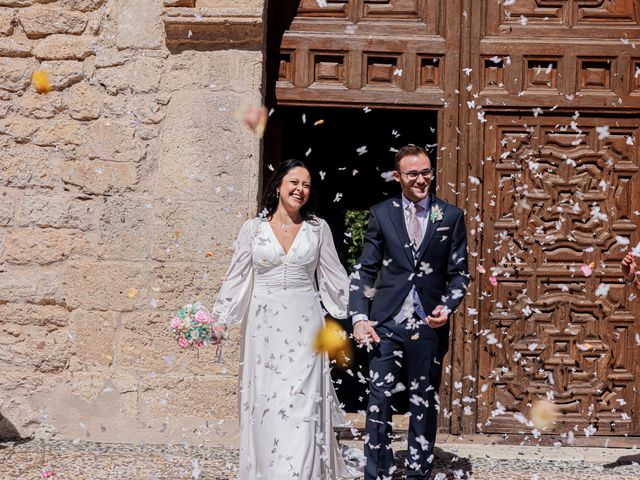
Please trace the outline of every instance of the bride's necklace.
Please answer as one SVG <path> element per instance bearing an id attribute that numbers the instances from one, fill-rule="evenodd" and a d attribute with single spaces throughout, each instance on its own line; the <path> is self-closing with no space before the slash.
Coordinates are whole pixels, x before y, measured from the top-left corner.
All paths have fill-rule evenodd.
<path id="1" fill-rule="evenodd" d="M 282 231 L 287 232 L 289 227 L 296 225 L 293 221 L 290 221 L 290 223 L 286 223 L 280 219 L 276 218 L 275 214 L 273 218 L 273 219 L 278 227 L 282 230 Z"/>

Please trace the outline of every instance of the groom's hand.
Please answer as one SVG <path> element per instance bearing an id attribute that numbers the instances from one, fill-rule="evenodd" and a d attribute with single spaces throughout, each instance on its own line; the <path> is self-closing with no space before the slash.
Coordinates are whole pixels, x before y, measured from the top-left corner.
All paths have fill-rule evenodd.
<path id="1" fill-rule="evenodd" d="M 427 316 L 425 320 L 426 324 L 432 328 L 438 328 L 446 324 L 448 320 L 448 316 L 450 312 L 448 308 L 442 305 L 438 305 L 433 311 L 431 315 Z"/>
<path id="2" fill-rule="evenodd" d="M 353 330 L 353 334 L 356 341 L 360 344 L 370 344 L 372 340 L 377 343 L 381 341 L 379 337 L 372 326 L 370 321 L 366 320 L 360 320 L 354 324 Z"/>

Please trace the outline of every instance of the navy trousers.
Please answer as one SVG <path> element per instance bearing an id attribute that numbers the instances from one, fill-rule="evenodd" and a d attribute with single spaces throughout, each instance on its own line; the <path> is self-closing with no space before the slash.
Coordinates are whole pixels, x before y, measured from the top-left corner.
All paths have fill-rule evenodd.
<path id="1" fill-rule="evenodd" d="M 364 450 L 366 459 L 365 480 L 384 480 L 393 478 L 394 461 L 390 441 L 392 414 L 391 407 L 392 393 L 400 382 L 409 390 L 410 412 L 406 466 L 408 479 L 428 479 L 433 465 L 433 449 L 437 431 L 438 393 L 442 371 L 442 360 L 448 345 L 448 326 L 435 330 L 421 321 L 397 324 L 392 318 L 375 328 L 381 340 L 369 353 L 370 389 L 366 421 Z M 399 378 L 401 367 L 404 363 L 408 379 Z"/>

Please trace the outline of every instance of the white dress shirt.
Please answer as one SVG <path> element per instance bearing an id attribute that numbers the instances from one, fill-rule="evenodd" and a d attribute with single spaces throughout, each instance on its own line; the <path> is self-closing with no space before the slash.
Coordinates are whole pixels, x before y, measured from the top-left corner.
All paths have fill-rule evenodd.
<path id="1" fill-rule="evenodd" d="M 399 310 L 394 317 L 395 323 L 400 323 L 413 315 L 414 311 L 422 318 L 426 318 L 427 315 L 423 308 L 414 285 Z M 429 198 L 428 197 L 416 203 L 423 208 L 417 210 L 416 215 L 422 230 L 422 238 L 424 239 L 429 220 L 429 213 L 428 209 L 429 203 Z M 402 207 L 404 215 L 405 225 L 406 230 L 408 231 L 410 218 L 409 204 L 412 203 L 402 194 Z M 369 320 L 368 314 L 357 314 L 352 317 L 353 324 L 361 320 Z"/>

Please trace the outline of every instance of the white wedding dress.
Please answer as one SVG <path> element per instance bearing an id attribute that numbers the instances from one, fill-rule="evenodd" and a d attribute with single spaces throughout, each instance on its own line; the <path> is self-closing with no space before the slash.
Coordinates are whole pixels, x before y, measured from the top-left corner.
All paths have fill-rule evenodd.
<path id="1" fill-rule="evenodd" d="M 285 253 L 267 220 L 255 218 L 244 223 L 237 238 L 234 254 L 213 312 L 228 323 L 244 321 L 240 389 L 240 480 L 266 479 L 271 480 L 291 479 L 310 480 L 354 478 L 360 473 L 345 464 L 333 431 L 336 422 L 343 422 L 331 381 L 327 356 L 314 351 L 314 338 L 324 323 L 323 307 L 335 318 L 346 318 L 349 280 L 337 256 L 330 229 L 324 220 L 303 223 L 289 251 Z"/>

